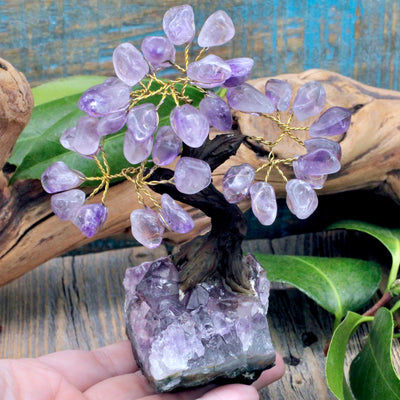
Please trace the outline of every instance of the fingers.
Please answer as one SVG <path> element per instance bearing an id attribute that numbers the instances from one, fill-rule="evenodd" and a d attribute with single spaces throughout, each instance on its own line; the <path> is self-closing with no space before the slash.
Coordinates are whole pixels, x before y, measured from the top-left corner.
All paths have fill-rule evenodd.
<path id="1" fill-rule="evenodd" d="M 102 400 L 106 399 L 121 400 L 194 400 L 199 398 L 212 387 L 210 386 L 173 394 L 169 393 L 161 394 L 155 394 L 154 390 L 150 385 L 147 380 L 140 372 L 110 378 L 95 385 L 87 390 L 84 395 L 87 400 Z"/>
<path id="2" fill-rule="evenodd" d="M 208 392 L 201 397 L 196 400 L 245 400 L 259 400 L 259 396 L 257 391 L 254 386 L 249 386 L 241 384 L 231 384 L 219 387 Z"/>
<path id="3" fill-rule="evenodd" d="M 276 354 L 276 365 L 272 368 L 263 372 L 257 381 L 255 381 L 252 385 L 258 390 L 259 390 L 275 381 L 280 379 L 283 376 L 285 371 L 285 367 L 284 362 L 281 356 L 277 353 Z"/>
<path id="4" fill-rule="evenodd" d="M 125 341 L 91 351 L 71 350 L 63 351 L 40 357 L 37 360 L 41 363 L 54 369 L 79 390 L 84 391 L 99 382 L 114 376 L 123 375 L 137 371 L 138 368 L 134 360 L 131 348 L 129 341 Z"/>

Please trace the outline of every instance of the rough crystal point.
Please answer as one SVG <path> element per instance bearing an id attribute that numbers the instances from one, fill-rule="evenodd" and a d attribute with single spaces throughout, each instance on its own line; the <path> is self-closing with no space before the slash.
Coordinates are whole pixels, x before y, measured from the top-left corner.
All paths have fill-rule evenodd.
<path id="1" fill-rule="evenodd" d="M 161 201 L 162 209 L 160 213 L 162 223 L 165 223 L 167 228 L 175 232 L 182 233 L 187 233 L 192 230 L 194 226 L 194 222 L 192 218 L 182 207 L 177 204 L 173 198 L 166 193 L 161 196 Z"/>
<path id="2" fill-rule="evenodd" d="M 292 89 L 290 85 L 287 81 L 276 79 L 270 79 L 266 82 L 265 89 L 265 94 L 279 111 L 286 111 L 289 107 L 292 95 Z"/>
<path id="3" fill-rule="evenodd" d="M 228 89 L 227 93 L 227 97 L 228 103 L 230 107 L 236 110 L 249 113 L 271 113 L 275 111 L 275 108 L 272 102 L 262 93 L 252 86 L 246 83 L 235 87 L 233 87 Z"/>
<path id="4" fill-rule="evenodd" d="M 209 164 L 202 160 L 189 157 L 181 157 L 177 163 L 175 169 L 174 180 L 177 190 L 185 194 L 195 194 L 207 187 L 211 182 L 211 170 Z"/>
<path id="5" fill-rule="evenodd" d="M 80 206 L 84 205 L 86 194 L 81 190 L 77 189 L 73 189 L 64 192 L 55 194 L 51 196 L 51 206 L 52 210 L 57 217 L 62 220 L 69 220 L 73 218 Z"/>
<path id="6" fill-rule="evenodd" d="M 132 234 L 135 239 L 144 246 L 151 249 L 158 247 L 162 241 L 164 231 L 164 227 L 159 219 L 158 215 L 154 211 L 149 208 L 144 209 L 137 209 L 132 212 L 130 216 Z"/>
<path id="7" fill-rule="evenodd" d="M 201 101 L 199 105 L 199 109 L 202 114 L 206 116 L 211 126 L 223 132 L 228 130 L 232 128 L 233 121 L 231 111 L 229 107 L 225 101 L 221 97 L 214 95 L 206 95 Z"/>
<path id="8" fill-rule="evenodd" d="M 250 58 L 242 57 L 244 58 L 238 58 L 230 59 L 225 61 L 229 66 L 231 70 L 231 77 L 224 82 L 222 86 L 226 88 L 231 87 L 237 86 L 243 84 L 249 78 L 252 68 L 254 64 L 254 60 Z"/>
<path id="9" fill-rule="evenodd" d="M 310 126 L 309 131 L 310 135 L 314 137 L 329 136 L 333 136 L 342 134 L 346 132 L 349 128 L 351 120 L 351 113 L 348 109 L 341 107 L 332 107 L 327 110 Z"/>
<path id="10" fill-rule="evenodd" d="M 205 88 L 213 88 L 222 85 L 232 74 L 230 66 L 221 58 L 212 54 L 211 54 L 198 61 L 193 62 L 188 65 L 187 72 L 187 76 L 198 86 Z"/>
<path id="11" fill-rule="evenodd" d="M 128 106 L 130 98 L 130 87 L 119 79 L 114 77 L 112 77 L 107 79 L 101 84 L 93 86 L 83 93 L 78 102 L 78 108 L 92 117 L 97 117 L 126 108 Z"/>
<path id="12" fill-rule="evenodd" d="M 124 280 L 125 294 L 125 312 L 128 336 L 131 342 L 135 358 L 143 373 L 155 389 L 161 392 L 204 385 L 215 380 L 219 382 L 237 382 L 250 383 L 257 379 L 262 371 L 273 366 L 275 361 L 275 352 L 272 344 L 266 316 L 268 308 L 269 284 L 264 271 L 252 255 L 248 255 L 243 258 L 243 269 L 248 270 L 255 292 L 252 296 L 234 293 L 219 276 L 199 284 L 184 294 L 180 294 L 178 273 L 176 268 L 169 257 L 161 258 L 153 262 L 146 262 L 136 267 L 127 269 Z"/>
<path id="13" fill-rule="evenodd" d="M 58 161 L 49 166 L 43 173 L 41 177 L 41 181 L 43 189 L 48 193 L 55 193 L 75 188 L 79 186 L 85 179 L 84 175 L 78 171 L 71 170 L 64 162 Z"/>
<path id="14" fill-rule="evenodd" d="M 326 98 L 326 93 L 323 87 L 320 83 L 315 81 L 312 81 L 307 83 L 300 87 L 298 91 L 294 100 L 292 109 L 297 119 L 300 121 L 306 120 L 308 118 L 316 115 L 320 113 L 324 106 Z"/>
<path id="15" fill-rule="evenodd" d="M 141 49 L 146 59 L 153 67 L 160 68 L 166 67 L 170 66 L 170 62 L 174 63 L 176 51 L 173 45 L 168 38 L 161 36 L 148 36 L 142 41 Z"/>
<path id="16" fill-rule="evenodd" d="M 318 199 L 316 193 L 309 183 L 298 179 L 292 179 L 287 182 L 286 186 L 286 190 L 287 194 L 286 201 L 287 205 L 291 212 L 295 215 L 300 219 L 306 219 L 314 212 L 318 205 Z"/>
<path id="17" fill-rule="evenodd" d="M 128 85 L 133 86 L 143 79 L 144 75 L 149 72 L 149 66 L 140 51 L 134 46 L 130 43 L 123 43 L 116 47 L 113 53 L 113 63 L 115 72 L 119 79 Z"/>
<path id="18" fill-rule="evenodd" d="M 207 118 L 196 108 L 188 104 L 183 104 L 185 105 L 175 107 L 170 114 L 170 119 L 171 125 L 179 138 L 187 145 L 194 148 L 200 147 L 204 142 L 208 136 L 209 130 L 209 124 Z"/>
<path id="19" fill-rule="evenodd" d="M 307 175 L 318 175 L 331 174 L 339 171 L 341 167 L 340 161 L 329 150 L 323 149 L 319 149 L 298 157 L 297 162 L 297 168 Z"/>
<path id="20" fill-rule="evenodd" d="M 222 184 L 224 197 L 230 203 L 237 203 L 244 199 L 249 195 L 249 191 L 250 187 L 253 182 L 255 176 L 255 172 L 254 168 L 250 165 L 245 163 L 237 166 L 233 166 L 228 169 L 223 178 Z"/>
<path id="21" fill-rule="evenodd" d="M 314 189 L 321 189 L 324 185 L 327 179 L 327 174 L 319 175 L 309 175 L 305 173 L 298 167 L 298 163 L 297 161 L 293 161 L 293 171 L 297 179 L 307 182 Z"/>
<path id="22" fill-rule="evenodd" d="M 174 45 L 182 45 L 186 43 L 190 43 L 192 41 L 195 34 L 195 30 L 194 15 L 192 7 L 189 5 L 182 5 L 180 6 L 172 7 L 164 14 L 163 21 L 163 29 L 166 35 L 169 39 Z"/>
<path id="23" fill-rule="evenodd" d="M 180 152 L 182 141 L 176 134 L 172 127 L 167 125 L 160 127 L 157 133 L 153 149 L 152 155 L 153 161 L 156 165 L 163 166 L 167 165 L 174 161 Z"/>
<path id="24" fill-rule="evenodd" d="M 159 120 L 157 111 L 155 105 L 151 103 L 146 103 L 141 105 L 133 107 L 128 113 L 127 120 L 126 124 L 131 133 L 133 138 L 137 141 L 142 141 L 146 140 L 154 134 L 157 128 Z"/>
<path id="25" fill-rule="evenodd" d="M 235 29 L 233 23 L 231 19 L 225 11 L 219 10 L 210 15 L 205 22 L 199 34 L 198 38 L 198 42 L 199 46 L 204 47 L 210 47 L 223 45 L 229 41 L 234 37 L 235 33 Z"/>
<path id="26" fill-rule="evenodd" d="M 269 183 L 265 182 L 256 182 L 251 186 L 249 191 L 251 198 L 252 210 L 254 214 L 261 224 L 266 226 L 270 225 L 275 221 L 277 213 L 277 203 L 274 189 Z"/>
<path id="27" fill-rule="evenodd" d="M 108 213 L 107 207 L 101 204 L 94 203 L 92 204 L 87 204 L 80 207 L 75 215 L 72 219 L 72 221 L 80 230 L 86 237 L 92 237 L 101 229 L 105 222 L 107 217 Z"/>

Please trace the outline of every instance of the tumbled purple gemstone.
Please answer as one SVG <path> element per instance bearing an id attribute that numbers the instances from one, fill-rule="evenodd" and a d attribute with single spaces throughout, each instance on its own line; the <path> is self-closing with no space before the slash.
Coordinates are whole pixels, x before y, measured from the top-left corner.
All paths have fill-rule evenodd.
<path id="1" fill-rule="evenodd" d="M 72 170 L 62 161 L 58 161 L 49 166 L 43 173 L 41 176 L 41 180 L 42 186 L 45 191 L 50 194 L 59 192 L 75 188 L 82 184 L 85 179 L 84 175 L 78 171 Z"/>
<path id="2" fill-rule="evenodd" d="M 113 113 L 108 114 L 102 117 L 99 122 L 97 126 L 97 132 L 99 136 L 103 136 L 117 132 L 123 128 L 126 122 L 127 118 L 127 114 L 125 110 L 121 110 Z"/>
<path id="3" fill-rule="evenodd" d="M 322 149 L 326 150 L 330 152 L 340 161 L 342 152 L 341 153 L 341 148 L 340 144 L 332 140 L 324 138 L 310 138 L 312 139 L 307 139 L 304 143 L 305 146 L 308 152 L 309 153 Z"/>
<path id="4" fill-rule="evenodd" d="M 76 134 L 76 126 L 74 126 L 69 128 L 64 131 L 60 138 L 60 144 L 65 148 L 68 150 L 75 151 L 75 149 L 74 145 L 73 145 Z"/>
<path id="5" fill-rule="evenodd" d="M 151 249 L 158 247 L 161 244 L 164 232 L 164 227 L 159 219 L 158 215 L 154 211 L 149 208 L 144 209 L 137 209 L 132 212 L 130 216 L 132 234 L 135 239 L 144 246 Z"/>
<path id="6" fill-rule="evenodd" d="M 146 140 L 150 137 L 156 132 L 159 120 L 157 111 L 155 105 L 151 103 L 146 103 L 141 105 L 133 107 L 129 112 L 127 118 L 127 122 L 126 122 L 128 129 L 131 133 L 132 137 L 137 141 L 141 141 Z"/>
<path id="7" fill-rule="evenodd" d="M 308 175 L 303 172 L 298 166 L 298 165 L 297 161 L 293 161 L 293 171 L 297 179 L 304 181 L 310 184 L 310 186 L 314 189 L 321 189 L 324 185 L 327 179 L 327 175 L 326 174 L 322 175 Z"/>
<path id="8" fill-rule="evenodd" d="M 185 105 L 175 107 L 170 114 L 170 119 L 171 125 L 178 137 L 186 144 L 191 147 L 196 148 L 200 147 L 204 142 L 208 136 L 209 130 L 209 124 L 207 118 L 196 108 L 188 104 L 183 104 Z"/>
<path id="9" fill-rule="evenodd" d="M 242 57 L 244 58 L 238 58 L 230 59 L 225 61 L 229 66 L 231 70 L 231 74 L 230 78 L 225 81 L 222 86 L 226 88 L 231 87 L 237 86 L 243 84 L 250 76 L 252 68 L 254 64 L 254 60 L 250 58 Z"/>
<path id="10" fill-rule="evenodd" d="M 292 93 L 292 89 L 290 85 L 287 81 L 276 79 L 270 79 L 266 82 L 265 89 L 265 94 L 279 111 L 286 111 L 289 107 L 291 101 Z"/>
<path id="11" fill-rule="evenodd" d="M 88 116 L 82 116 L 78 121 L 75 129 L 67 129 L 60 138 L 60 142 L 64 147 L 68 149 L 76 152 L 82 155 L 93 155 L 97 153 L 99 148 L 100 141 L 100 137 L 97 131 L 99 120 L 96 118 Z"/>
<path id="12" fill-rule="evenodd" d="M 158 68 L 162 68 L 170 66 L 170 62 L 175 63 L 175 55 L 176 53 L 175 48 L 168 38 L 161 36 L 147 36 L 143 41 L 141 47 L 143 54 L 146 59 L 153 67 Z"/>
<path id="13" fill-rule="evenodd" d="M 209 16 L 202 27 L 198 36 L 198 43 L 200 47 L 211 47 L 223 45 L 229 41 L 234 37 L 235 33 L 235 29 L 233 23 L 231 19 L 226 12 L 222 10 L 218 10 Z"/>
<path id="14" fill-rule="evenodd" d="M 271 113 L 275 111 L 275 108 L 272 102 L 262 93 L 252 86 L 246 83 L 235 87 L 233 87 L 228 89 L 227 93 L 227 97 L 228 103 L 230 107 L 236 110 L 249 113 Z"/>
<path id="15" fill-rule="evenodd" d="M 298 120 L 301 121 L 305 120 L 310 117 L 314 116 L 320 113 L 324 106 L 326 98 L 326 93 L 323 87 L 320 83 L 315 81 L 312 81 L 307 83 L 300 87 L 298 91 L 294 100 L 292 108 L 295 115 Z"/>
<path id="16" fill-rule="evenodd" d="M 233 120 L 230 108 L 227 104 L 220 96 L 212 95 L 206 95 L 201 101 L 199 105 L 199 109 L 202 114 L 206 116 L 210 125 L 217 129 L 221 131 L 226 131 L 231 129 Z"/>
<path id="17" fill-rule="evenodd" d="M 287 194 L 286 201 L 287 205 L 291 212 L 295 215 L 300 219 L 306 219 L 314 212 L 318 205 L 318 198 L 314 190 L 311 185 L 304 181 L 297 179 L 292 179 L 287 182 L 286 186 L 286 190 Z"/>
<path id="18" fill-rule="evenodd" d="M 275 360 L 275 352 L 272 345 L 266 315 L 268 309 L 269 283 L 263 269 L 250 254 L 242 259 L 242 267 L 245 274 L 249 276 L 255 294 L 245 295 L 232 291 L 221 277 L 214 277 L 198 284 L 180 297 L 178 271 L 169 256 L 151 262 L 147 262 L 126 271 L 124 282 L 125 294 L 125 311 L 128 336 L 131 342 L 136 360 L 146 378 L 155 389 L 160 392 L 205 385 L 217 378 L 233 380 L 249 383 L 257 379 L 261 371 L 271 367 Z"/>
<path id="19" fill-rule="evenodd" d="M 138 49 L 130 43 L 126 42 L 121 44 L 115 48 L 112 58 L 115 72 L 119 79 L 128 85 L 133 86 L 140 82 L 149 71 L 149 66 L 142 54 Z"/>
<path id="20" fill-rule="evenodd" d="M 270 225 L 275 221 L 277 214 L 277 203 L 274 189 L 269 183 L 265 182 L 257 182 L 250 186 L 249 192 L 251 197 L 252 210 L 254 214 L 261 224 L 266 226 Z"/>
<path id="21" fill-rule="evenodd" d="M 73 189 L 64 192 L 55 194 L 51 196 L 51 206 L 52 210 L 57 217 L 62 220 L 69 220 L 73 218 L 80 206 L 84 205 L 86 194 L 81 190 L 77 189 Z"/>
<path id="22" fill-rule="evenodd" d="M 198 61 L 193 62 L 188 65 L 187 72 L 187 76 L 198 86 L 205 88 L 213 88 L 222 85 L 231 75 L 231 70 L 228 64 L 221 58 L 212 54 L 211 54 Z"/>
<path id="23" fill-rule="evenodd" d="M 85 236 L 89 238 L 93 236 L 101 229 L 105 222 L 107 217 L 108 213 L 107 207 L 101 204 L 94 203 L 92 204 L 87 204 L 80 207 L 75 215 L 71 220 L 80 230 Z"/>
<path id="24" fill-rule="evenodd" d="M 112 77 L 107 79 L 101 84 L 92 87 L 82 94 L 78 102 L 78 108 L 89 115 L 95 117 L 103 116 L 110 113 L 124 109 L 128 106 L 130 99 L 130 86 L 127 85 L 119 79 L 114 77 Z"/>
<path id="25" fill-rule="evenodd" d="M 162 210 L 160 211 L 161 221 L 164 225 L 165 222 L 167 228 L 175 232 L 182 233 L 187 233 L 192 230 L 194 226 L 194 222 L 192 218 L 182 207 L 177 204 L 173 198 L 166 193 L 163 193 L 161 197 Z"/>
<path id="26" fill-rule="evenodd" d="M 186 194 L 194 194 L 206 188 L 211 182 L 211 170 L 209 164 L 202 160 L 189 157 L 181 157 L 177 163 L 175 169 L 174 180 L 177 190 Z"/>
<path id="27" fill-rule="evenodd" d="M 249 189 L 253 182 L 255 176 L 255 172 L 254 168 L 250 165 L 245 163 L 237 166 L 233 166 L 228 169 L 223 178 L 222 184 L 223 192 L 225 199 L 230 203 L 238 203 L 249 195 Z"/>
<path id="28" fill-rule="evenodd" d="M 318 175 L 331 174 L 339 171 L 341 167 L 340 161 L 328 150 L 323 149 L 319 149 L 301 156 L 297 160 L 297 167 L 299 171 L 306 175 Z"/>
<path id="29" fill-rule="evenodd" d="M 167 165 L 174 161 L 180 152 L 182 144 L 181 139 L 177 136 L 175 132 L 171 126 L 162 126 L 158 130 L 153 148 L 152 157 L 153 161 L 156 165 L 163 166 Z"/>
<path id="30" fill-rule="evenodd" d="M 135 165 L 147 159 L 150 155 L 152 151 L 154 141 L 152 136 L 145 140 L 139 141 L 135 140 L 133 136 L 129 130 L 126 133 L 124 138 L 123 151 L 125 157 L 131 164 Z"/>
<path id="31" fill-rule="evenodd" d="M 194 15 L 192 7 L 189 5 L 181 5 L 174 7 L 170 8 L 164 15 L 163 20 L 163 29 L 166 35 L 169 39 L 174 45 L 182 45 L 186 43 L 190 43 L 193 39 L 195 34 L 195 30 Z"/>
<path id="32" fill-rule="evenodd" d="M 342 134 L 346 132 L 349 128 L 351 120 L 351 113 L 348 109 L 341 107 L 332 107 L 327 110 L 310 126 L 309 131 L 310 135 L 314 137 L 329 136 L 333 136 Z"/>

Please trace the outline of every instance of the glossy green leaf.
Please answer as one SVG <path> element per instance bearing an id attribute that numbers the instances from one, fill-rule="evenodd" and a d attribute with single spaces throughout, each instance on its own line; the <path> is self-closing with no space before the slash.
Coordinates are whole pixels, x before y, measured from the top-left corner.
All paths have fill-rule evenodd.
<path id="1" fill-rule="evenodd" d="M 331 340 L 326 361 L 326 377 L 329 388 L 339 400 L 353 400 L 352 394 L 347 383 L 344 368 L 345 355 L 348 342 L 353 334 L 361 323 L 369 321 L 373 319 L 373 317 L 366 317 L 352 312 L 348 312 L 345 318 L 336 329 Z"/>
<path id="2" fill-rule="evenodd" d="M 387 291 L 389 290 L 396 279 L 400 264 L 400 229 L 393 229 L 382 227 L 364 222 L 349 220 L 347 221 L 340 221 L 330 226 L 329 229 L 344 229 L 355 230 L 367 233 L 379 240 L 389 251 L 392 256 L 392 267 L 389 275 L 388 282 Z"/>
<path id="3" fill-rule="evenodd" d="M 256 256 L 267 272 L 268 279 L 275 282 L 281 282 L 293 285 L 311 298 L 328 311 L 335 315 L 336 319 L 340 320 L 349 310 L 356 310 L 364 306 L 377 290 L 381 276 L 380 266 L 376 263 L 357 259 L 296 256 L 283 256 L 260 254 L 256 254 Z"/>
<path id="4" fill-rule="evenodd" d="M 391 356 L 391 349 L 393 334 L 393 320 L 391 312 L 385 308 L 380 308 L 376 314 L 373 322 L 371 331 L 364 347 L 351 364 L 349 376 L 351 388 L 357 400 L 400 400 L 400 380 L 393 367 Z"/>
<path id="5" fill-rule="evenodd" d="M 85 114 L 77 108 L 77 103 L 81 95 L 87 88 L 105 78 L 101 77 L 88 77 L 86 81 L 82 76 L 73 80 L 65 80 L 57 81 L 38 87 L 34 94 L 40 98 L 36 103 L 40 103 L 34 109 L 30 122 L 18 139 L 11 157 L 8 162 L 18 166 L 12 178 L 11 183 L 20 179 L 39 179 L 44 170 L 55 161 L 63 161 L 71 168 L 82 172 L 87 176 L 101 176 L 94 161 L 80 156 L 62 147 L 58 140 L 66 129 L 75 125 L 78 119 Z M 104 146 L 111 169 L 111 173 L 117 173 L 123 168 L 131 166 L 123 157 L 123 145 L 125 129 L 115 134 L 106 136 Z M 169 114 L 175 104 L 172 98 L 167 97 L 158 111 L 159 115 L 159 126 L 169 124 Z M 204 94 L 194 87 L 187 86 L 185 94 L 191 98 L 194 106 L 198 106 Z M 56 92 L 65 85 L 67 81 L 72 85 L 68 93 L 76 93 L 59 99 Z M 153 96 L 143 101 L 152 102 L 157 105 L 162 96 Z M 154 82 L 151 89 L 156 90 L 159 86 Z"/>
<path id="6" fill-rule="evenodd" d="M 55 100 L 82 93 L 82 92 L 95 85 L 102 83 L 107 78 L 103 76 L 74 76 L 56 80 L 43 84 L 32 89 L 35 107 Z"/>

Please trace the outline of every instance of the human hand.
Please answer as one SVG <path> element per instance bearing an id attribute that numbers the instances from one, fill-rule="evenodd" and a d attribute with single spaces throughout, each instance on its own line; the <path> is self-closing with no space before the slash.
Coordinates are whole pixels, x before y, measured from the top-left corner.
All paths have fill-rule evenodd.
<path id="1" fill-rule="evenodd" d="M 217 387 L 211 385 L 179 393 L 156 394 L 138 368 L 134 360 L 129 341 L 125 341 L 91 351 L 73 350 L 61 351 L 33 359 L 8 359 L 0 360 L 0 398 L 4 400 L 196 400 L 244 400 L 255 400 L 259 398 L 257 390 L 281 378 L 284 372 L 284 364 L 282 359 L 278 354 L 276 366 L 265 372 L 260 377 L 253 385 L 233 384 Z"/>

